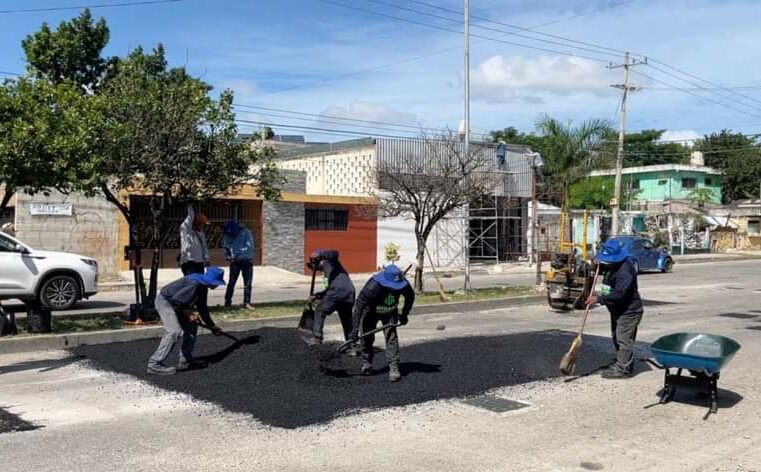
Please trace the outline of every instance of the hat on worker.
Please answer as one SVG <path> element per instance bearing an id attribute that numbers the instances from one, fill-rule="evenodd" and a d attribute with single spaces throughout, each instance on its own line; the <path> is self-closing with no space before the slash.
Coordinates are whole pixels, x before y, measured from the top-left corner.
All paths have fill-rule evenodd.
<path id="1" fill-rule="evenodd" d="M 630 256 L 623 242 L 619 240 L 612 239 L 605 242 L 602 246 L 596 257 L 597 261 L 601 263 L 614 264 L 622 262 Z"/>
<path id="2" fill-rule="evenodd" d="M 188 278 L 204 285 L 214 288 L 221 285 L 225 285 L 224 276 L 224 270 L 218 267 L 214 266 L 207 267 L 206 273 L 202 274 L 196 273 L 188 275 Z"/>
<path id="3" fill-rule="evenodd" d="M 384 287 L 396 290 L 399 290 L 405 287 L 408 283 L 399 267 L 392 264 L 384 268 L 384 270 L 375 274 L 372 278 L 378 283 Z"/>

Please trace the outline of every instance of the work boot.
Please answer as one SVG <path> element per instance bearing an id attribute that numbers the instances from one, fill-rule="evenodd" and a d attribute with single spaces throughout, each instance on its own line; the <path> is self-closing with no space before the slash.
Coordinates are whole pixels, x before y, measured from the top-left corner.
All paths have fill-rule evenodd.
<path id="1" fill-rule="evenodd" d="M 246 303 L 243 308 L 249 311 L 255 311 L 255 307 L 251 304 L 250 303 Z"/>
<path id="2" fill-rule="evenodd" d="M 197 360 L 192 360 L 189 362 L 180 362 L 175 370 L 180 371 L 196 370 L 205 368 L 209 365 L 207 361 Z"/>
<path id="3" fill-rule="evenodd" d="M 601 375 L 602 378 L 609 379 L 626 379 L 632 377 L 633 373 L 626 371 L 622 371 L 616 368 L 612 368 L 612 369 L 604 371 Z"/>
<path id="4" fill-rule="evenodd" d="M 401 375 L 399 369 L 397 365 L 390 365 L 389 368 L 389 381 L 393 383 L 393 382 L 397 382 L 401 379 Z"/>
<path id="5" fill-rule="evenodd" d="M 361 368 L 361 373 L 364 375 L 370 375 L 372 372 L 372 364 L 368 361 L 364 360 L 362 365 Z"/>
<path id="6" fill-rule="evenodd" d="M 358 344 L 350 344 L 345 351 L 344 351 L 347 356 L 354 357 L 358 357 L 361 355 L 361 351 L 357 345 Z"/>
<path id="7" fill-rule="evenodd" d="M 154 364 L 148 366 L 147 371 L 148 374 L 157 375 L 173 375 L 176 373 L 176 369 L 170 366 L 166 366 L 162 364 Z"/>

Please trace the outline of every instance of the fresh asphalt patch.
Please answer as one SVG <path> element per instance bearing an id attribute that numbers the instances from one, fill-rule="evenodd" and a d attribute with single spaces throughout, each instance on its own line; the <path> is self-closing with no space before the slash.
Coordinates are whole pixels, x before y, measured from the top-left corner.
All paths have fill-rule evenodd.
<path id="1" fill-rule="evenodd" d="M 39 426 L 30 423 L 11 413 L 0 406 L 0 434 L 34 430 L 39 428 Z"/>
<path id="2" fill-rule="evenodd" d="M 384 353 L 376 354 L 373 375 L 364 376 L 360 374 L 361 359 L 335 354 L 336 342 L 310 348 L 299 339 L 295 329 L 279 328 L 262 328 L 240 335 L 243 341 L 235 345 L 224 337 L 204 336 L 197 339 L 197 356 L 211 362 L 207 368 L 168 376 L 146 375 L 147 360 L 158 345 L 158 339 L 78 347 L 74 353 L 88 357 L 98 368 L 131 375 L 161 388 L 190 395 L 195 399 L 214 403 L 230 411 L 248 414 L 268 425 L 286 428 L 294 428 L 327 422 L 337 417 L 372 409 L 404 406 L 433 400 L 471 397 L 499 387 L 515 385 L 560 376 L 559 362 L 575 335 L 560 331 L 541 331 L 492 336 L 449 338 L 405 345 L 404 328 L 400 328 L 402 381 L 393 384 L 388 382 L 388 371 Z M 578 372 L 591 371 L 613 359 L 613 350 L 609 339 L 585 336 L 584 348 L 577 368 Z M 383 336 L 379 336 L 375 346 L 384 346 Z"/>

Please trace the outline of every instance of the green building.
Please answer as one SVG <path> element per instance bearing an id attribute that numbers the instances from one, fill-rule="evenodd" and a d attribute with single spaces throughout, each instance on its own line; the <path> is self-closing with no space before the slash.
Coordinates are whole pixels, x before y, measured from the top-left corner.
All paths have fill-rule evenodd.
<path id="1" fill-rule="evenodd" d="M 632 167 L 622 169 L 622 195 L 632 195 L 632 202 L 664 202 L 678 200 L 689 200 L 692 192 L 697 189 L 704 188 L 710 189 L 712 193 L 711 199 L 709 203 L 720 204 L 722 196 L 721 192 L 720 171 L 708 167 L 702 166 L 675 164 Z M 593 171 L 589 176 L 614 177 L 615 169 Z"/>

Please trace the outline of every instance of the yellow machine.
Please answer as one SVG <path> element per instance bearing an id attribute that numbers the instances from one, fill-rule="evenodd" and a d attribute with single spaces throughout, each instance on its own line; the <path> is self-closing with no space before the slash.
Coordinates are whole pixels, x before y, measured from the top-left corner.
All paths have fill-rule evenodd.
<path id="1" fill-rule="evenodd" d="M 587 245 L 589 216 L 586 210 L 583 215 L 582 244 L 574 244 L 573 237 L 569 242 L 567 239 L 571 229 L 571 223 L 568 210 L 565 206 L 561 212 L 558 228 L 558 244 L 556 252 L 552 256 L 550 270 L 545 273 L 545 283 L 547 290 L 548 303 L 553 309 L 564 310 L 584 308 L 584 303 L 592 288 L 593 272 L 587 257 L 588 253 Z"/>

